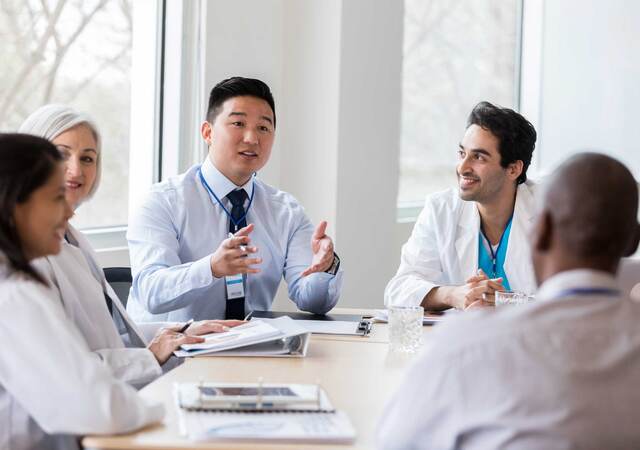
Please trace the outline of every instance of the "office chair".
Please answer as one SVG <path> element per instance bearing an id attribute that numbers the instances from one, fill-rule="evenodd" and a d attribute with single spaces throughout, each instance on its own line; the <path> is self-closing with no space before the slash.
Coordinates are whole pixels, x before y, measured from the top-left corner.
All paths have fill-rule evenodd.
<path id="1" fill-rule="evenodd" d="M 110 267 L 108 268 L 104 268 L 104 273 L 106 280 L 111 286 L 125 307 L 127 302 L 130 289 L 132 282 L 131 267 Z"/>

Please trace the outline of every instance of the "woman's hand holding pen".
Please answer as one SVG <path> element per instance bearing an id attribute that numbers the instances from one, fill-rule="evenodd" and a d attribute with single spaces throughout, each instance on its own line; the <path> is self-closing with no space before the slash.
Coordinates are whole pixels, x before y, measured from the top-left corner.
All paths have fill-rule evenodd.
<path id="1" fill-rule="evenodd" d="M 180 333 L 181 326 L 176 326 L 162 329 L 157 333 L 147 347 L 153 354 L 160 365 L 164 364 L 179 347 L 184 344 L 191 344 L 204 342 L 204 338 Z"/>
<path id="2" fill-rule="evenodd" d="M 257 247 L 249 246 L 250 240 L 249 234 L 253 231 L 254 225 L 251 224 L 241 229 L 231 236 L 223 241 L 211 257 L 210 263 L 213 276 L 219 278 L 229 275 L 243 274 L 248 273 L 256 273 L 260 272 L 260 268 L 252 267 L 262 262 L 262 258 L 249 258 L 248 256 L 258 251 Z"/>
<path id="3" fill-rule="evenodd" d="M 165 363 L 171 356 L 173 352 L 179 349 L 181 345 L 205 342 L 203 338 L 198 335 L 202 335 L 227 331 L 231 328 L 246 323 L 240 320 L 209 320 L 195 321 L 191 320 L 182 325 L 160 329 L 148 346 L 148 349 L 153 353 L 160 365 Z"/>

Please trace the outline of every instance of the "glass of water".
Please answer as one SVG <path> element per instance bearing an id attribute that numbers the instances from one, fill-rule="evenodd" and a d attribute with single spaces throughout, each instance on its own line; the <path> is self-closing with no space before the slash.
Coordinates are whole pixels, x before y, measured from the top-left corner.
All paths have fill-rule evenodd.
<path id="1" fill-rule="evenodd" d="M 389 325 L 389 347 L 392 352 L 409 353 L 414 353 L 418 351 L 422 342 L 422 327 L 424 312 L 423 306 L 391 306 L 388 311 L 389 315 L 388 321 Z"/>
<path id="2" fill-rule="evenodd" d="M 534 296 L 529 295 L 521 292 L 513 291 L 495 291 L 495 306 L 512 305 L 517 305 L 526 304 L 534 300 Z"/>

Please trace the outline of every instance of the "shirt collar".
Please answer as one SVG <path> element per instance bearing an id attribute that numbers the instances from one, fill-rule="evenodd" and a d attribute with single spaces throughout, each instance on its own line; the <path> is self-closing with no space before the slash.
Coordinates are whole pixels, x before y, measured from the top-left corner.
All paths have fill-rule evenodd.
<path id="1" fill-rule="evenodd" d="M 555 275 L 544 282 L 540 287 L 536 295 L 537 299 L 554 299 L 564 291 L 579 288 L 594 288 L 619 289 L 617 282 L 614 276 L 607 272 L 585 269 L 577 269 L 562 272 Z"/>
<path id="2" fill-rule="evenodd" d="M 207 156 L 201 167 L 202 174 L 211 189 L 220 200 L 224 199 L 230 192 L 240 188 L 244 189 L 250 199 L 252 194 L 254 185 L 253 182 L 254 177 L 252 176 L 247 183 L 241 186 L 236 185 L 217 169 L 208 156 Z"/>

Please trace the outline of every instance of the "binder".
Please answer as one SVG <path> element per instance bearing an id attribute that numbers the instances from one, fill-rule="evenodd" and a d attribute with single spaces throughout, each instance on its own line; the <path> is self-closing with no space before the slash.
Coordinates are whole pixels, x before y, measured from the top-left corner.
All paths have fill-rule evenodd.
<path id="1" fill-rule="evenodd" d="M 342 314 L 328 314 L 324 315 L 301 312 L 290 312 L 266 311 L 256 310 L 251 313 L 252 319 L 288 317 L 294 320 L 313 334 L 328 334 L 366 336 L 370 334 L 372 326 L 372 321 L 367 319 L 360 315 Z"/>
<path id="2" fill-rule="evenodd" d="M 302 357 L 306 356 L 310 338 L 310 332 L 288 317 L 282 317 L 274 319 L 262 319 L 258 321 L 254 321 L 232 328 L 227 332 L 204 335 L 205 343 L 182 345 L 180 350 L 173 353 L 177 356 L 182 357 L 215 356 L 282 357 Z"/>

